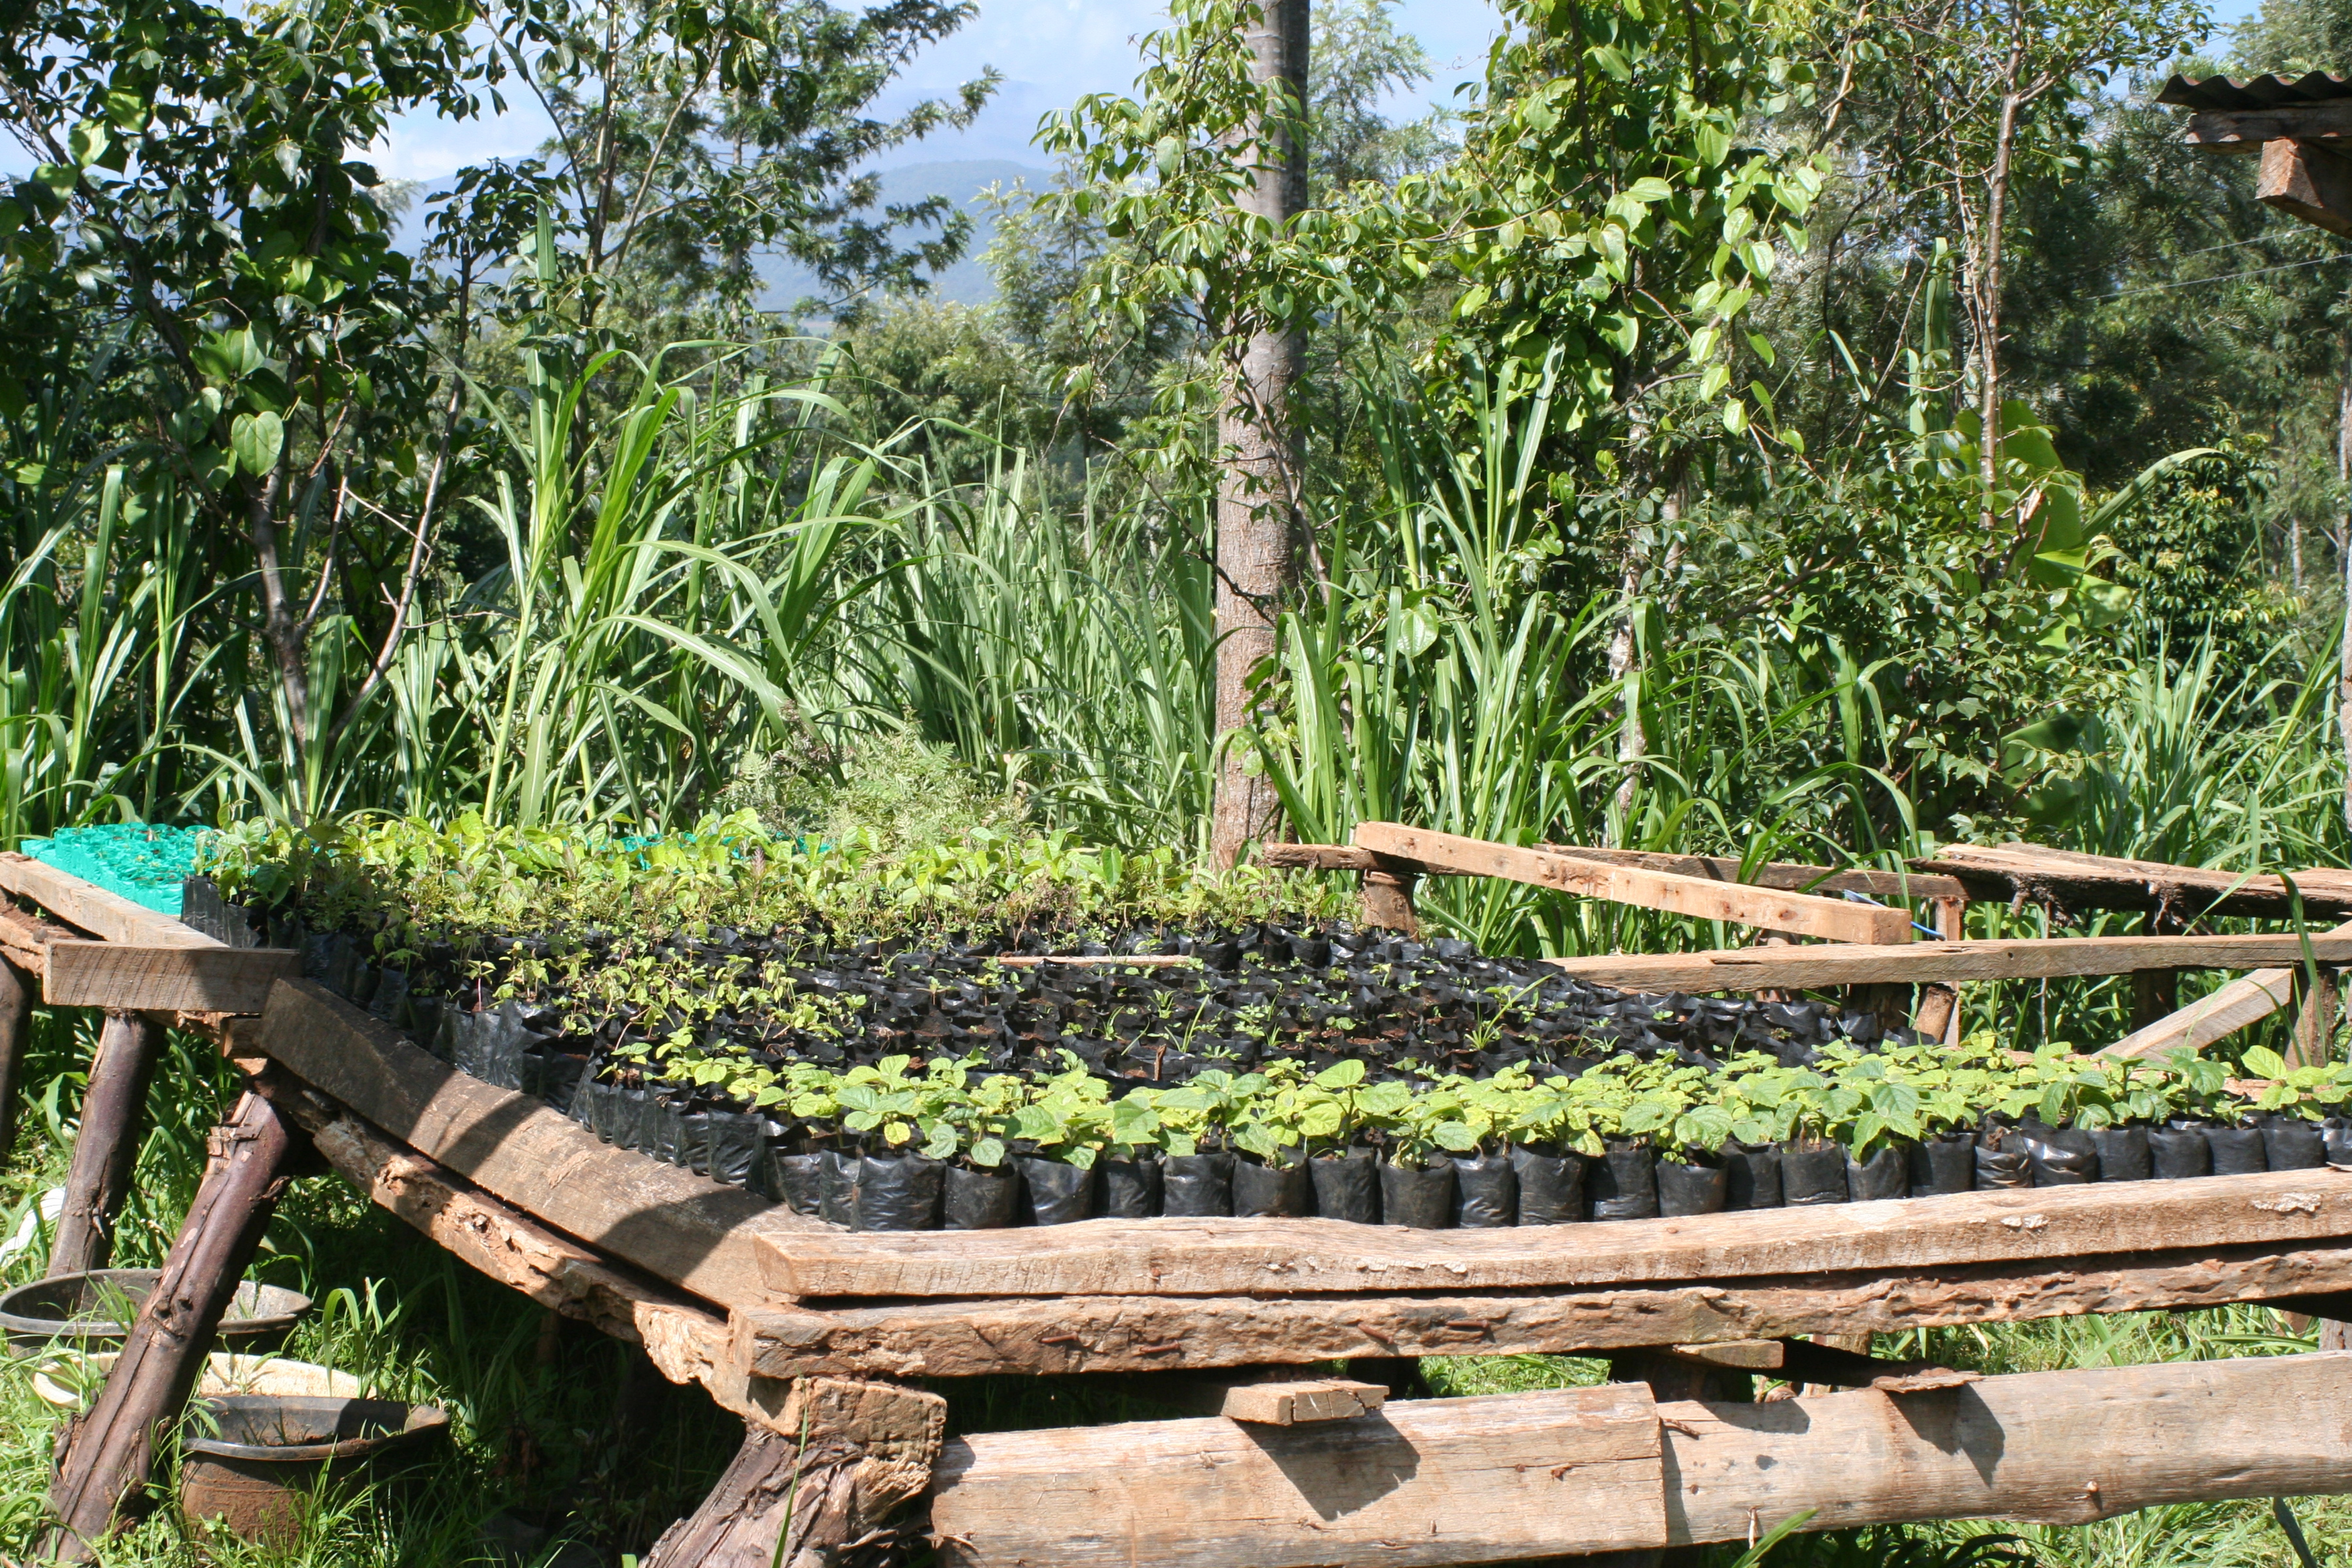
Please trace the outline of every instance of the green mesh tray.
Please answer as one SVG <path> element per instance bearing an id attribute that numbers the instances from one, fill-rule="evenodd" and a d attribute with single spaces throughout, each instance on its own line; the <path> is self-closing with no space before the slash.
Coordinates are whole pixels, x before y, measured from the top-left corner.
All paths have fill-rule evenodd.
<path id="1" fill-rule="evenodd" d="M 25 840 L 19 847 L 29 857 L 108 889 L 140 905 L 176 918 L 183 913 L 183 881 L 191 872 L 203 828 L 115 824 L 58 830 L 51 838 Z"/>

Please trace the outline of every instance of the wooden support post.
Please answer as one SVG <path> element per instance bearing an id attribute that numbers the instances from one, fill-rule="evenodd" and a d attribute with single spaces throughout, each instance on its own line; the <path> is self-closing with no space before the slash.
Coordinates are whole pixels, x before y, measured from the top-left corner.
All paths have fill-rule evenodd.
<path id="1" fill-rule="evenodd" d="M 2137 1032 L 2178 1012 L 2179 971 L 2175 969 L 2147 969 L 2133 973 L 2133 1030 Z M 2167 908 L 2159 907 L 2149 911 L 2142 922 L 2145 933 L 2154 936 L 2178 935 L 2182 924 Z"/>
<path id="2" fill-rule="evenodd" d="M 1957 1045 L 1960 1036 L 1958 987 L 1957 983 L 1933 983 L 1919 987 L 1918 1006 L 1911 1026 L 1923 1037 Z M 1966 898 L 1935 900 L 1935 922 L 1939 938 L 1947 942 L 1965 940 Z"/>
<path id="3" fill-rule="evenodd" d="M 887 1515 L 928 1488 L 943 1437 L 945 1400 L 939 1395 L 884 1384 L 810 1378 L 798 1381 L 772 1421 L 750 1426 L 740 1453 L 699 1510 L 666 1531 L 645 1559 L 645 1568 L 835 1568 L 850 1547 L 877 1543 Z"/>
<path id="4" fill-rule="evenodd" d="M 1409 936 L 1418 936 L 1418 928 L 1414 895 L 1417 873 L 1375 868 L 1363 872 L 1360 897 L 1361 918 L 1364 925 L 1398 931 Z"/>
<path id="5" fill-rule="evenodd" d="M 121 1353 L 91 1411 L 69 1424 L 60 1437 L 50 1500 L 58 1521 L 43 1551 L 68 1563 L 89 1561 L 118 1520 L 142 1501 L 160 1436 L 182 1414 L 226 1308 L 250 1264 L 284 1184 L 280 1173 L 294 1142 L 289 1128 L 268 1100 L 248 1092 L 214 1139 L 212 1162 L 154 1288 L 132 1323 Z"/>
<path id="6" fill-rule="evenodd" d="M 47 1272 L 51 1278 L 105 1267 L 110 1256 L 113 1226 L 127 1192 L 139 1145 L 139 1124 L 148 1087 L 163 1041 L 163 1027 L 138 1014 L 108 1013 L 93 1058 Z"/>
<path id="7" fill-rule="evenodd" d="M 2310 972 L 2298 967 L 2294 976 L 2300 1001 L 2287 1059 L 2293 1066 L 2325 1066 L 2331 1062 L 2340 999 L 2340 973 L 2333 965 L 2317 965 L 2315 984 Z"/>
<path id="8" fill-rule="evenodd" d="M 14 963 L 0 958 L 0 1163 L 5 1163 L 13 1147 L 18 1089 L 37 991 L 34 980 Z"/>

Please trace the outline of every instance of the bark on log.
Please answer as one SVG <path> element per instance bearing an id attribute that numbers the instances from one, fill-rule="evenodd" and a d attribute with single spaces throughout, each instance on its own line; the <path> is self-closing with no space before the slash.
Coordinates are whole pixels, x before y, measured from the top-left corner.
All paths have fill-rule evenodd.
<path id="1" fill-rule="evenodd" d="M 1999 846 L 1948 846 L 1935 857 L 1911 861 L 1914 870 L 1954 877 L 1979 900 L 2006 902 L 2019 900 L 2066 909 L 2147 910 L 2185 923 L 2219 915 L 2298 919 L 2298 894 L 2301 914 L 2352 915 L 2352 873 L 2335 868 L 2293 871 L 2294 896 L 2282 878 L 2095 856 L 2021 843 Z"/>
<path id="2" fill-rule="evenodd" d="M 24 1057 L 28 1042 L 36 990 L 35 981 L 15 963 L 0 958 L 0 1163 L 5 1163 L 13 1149 Z"/>
<path id="3" fill-rule="evenodd" d="M 62 1562 L 87 1562 L 121 1516 L 142 1501 L 160 1435 L 181 1416 L 219 1324 L 255 1253 L 284 1184 L 279 1173 L 293 1143 L 287 1124 L 267 1100 L 248 1093 L 215 1137 L 214 1158 L 152 1292 L 142 1304 L 92 1410 L 70 1424 L 60 1438 L 51 1497 L 58 1521 L 44 1550 Z"/>
<path id="4" fill-rule="evenodd" d="M 2352 1173 L 2320 1170 L 2006 1191 L 1610 1223 L 1425 1232 L 1322 1219 L 1094 1219 L 1045 1228 L 952 1233 L 805 1232 L 759 1239 L 772 1291 L 793 1298 L 1087 1295 L 1283 1295 L 1730 1281 L 1758 1276 L 2055 1259 L 2128 1251 L 2352 1237 Z"/>
<path id="5" fill-rule="evenodd" d="M 905 1377 L 1164 1371 L 1348 1359 L 1352 1375 L 1387 1382 L 1402 1399 L 1413 1357 L 1534 1353 L 1602 1354 L 1631 1348 L 1839 1333 L 1894 1333 L 1916 1328 L 2160 1310 L 2190 1310 L 2352 1289 L 2352 1244 L 2303 1247 L 2240 1247 L 2068 1260 L 2059 1266 L 1979 1265 L 1949 1269 L 1769 1279 L 1706 1286 L 1362 1297 L 1050 1297 L 1029 1300 L 930 1301 L 824 1311 L 776 1309 L 735 1313 L 733 1363 L 751 1380 L 824 1373 Z"/>
<path id="6" fill-rule="evenodd" d="M 1413 873 L 1374 869 L 1364 872 L 1360 892 L 1360 911 L 1364 925 L 1397 931 L 1412 937 L 1418 934 L 1417 914 L 1414 903 L 1414 887 L 1417 878 Z"/>
<path id="7" fill-rule="evenodd" d="M 646 1568 L 836 1568 L 855 1549 L 877 1544 L 877 1533 L 891 1511 L 919 1494 L 929 1483 L 944 1430 L 944 1399 L 935 1394 L 887 1385 L 819 1379 L 795 1384 L 774 1427 L 751 1426 L 736 1458 L 699 1510 L 666 1531 L 644 1561 Z"/>
<path id="8" fill-rule="evenodd" d="M 137 1014 L 110 1013 L 103 1025 L 92 1061 L 47 1270 L 49 1278 L 103 1268 L 110 1258 L 113 1227 L 128 1189 L 140 1142 L 139 1125 L 148 1088 L 164 1037 L 160 1026 Z"/>
<path id="9" fill-rule="evenodd" d="M 959 1568 L 1006 1568 L 1047 1561 L 1065 1568 L 1302 1568 L 1343 1562 L 1456 1564 L 1742 1540 L 1810 1507 L 1809 1531 L 1945 1518 L 2003 1518 L 2074 1524 L 2166 1502 L 2352 1491 L 2352 1355 L 2309 1355 L 2008 1376 L 1923 1393 L 1856 1392 L 1761 1404 L 1651 1403 L 1638 1386 L 1403 1404 L 1355 1422 L 1252 1432 L 1215 1420 L 1123 1426 L 1116 1446 L 1085 1428 L 973 1436 L 947 1445 L 932 1506 L 943 1561 Z"/>

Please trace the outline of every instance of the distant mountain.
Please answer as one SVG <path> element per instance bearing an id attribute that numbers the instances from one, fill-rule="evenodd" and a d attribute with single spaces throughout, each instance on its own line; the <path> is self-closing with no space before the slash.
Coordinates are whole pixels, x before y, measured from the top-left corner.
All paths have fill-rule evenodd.
<path id="1" fill-rule="evenodd" d="M 1032 190 L 1044 189 L 1052 179 L 1051 171 L 1001 158 L 913 163 L 878 172 L 880 189 L 875 210 L 940 195 L 966 209 L 973 218 L 973 231 L 962 259 L 935 277 L 928 298 L 965 304 L 982 304 L 993 298 L 993 283 L 981 260 L 993 236 L 994 212 L 979 195 L 993 184 L 1009 187 L 1024 179 Z M 815 279 L 806 268 L 782 256 L 762 257 L 760 271 L 767 285 L 761 303 L 780 310 L 818 291 Z"/>

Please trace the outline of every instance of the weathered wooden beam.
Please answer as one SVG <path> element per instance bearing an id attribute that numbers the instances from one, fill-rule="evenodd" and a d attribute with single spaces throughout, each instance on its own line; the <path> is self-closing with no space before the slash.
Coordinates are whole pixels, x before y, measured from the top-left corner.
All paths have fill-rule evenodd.
<path id="1" fill-rule="evenodd" d="M 1846 944 L 1795 945 L 1717 950 L 1684 954 L 1645 954 L 1554 959 L 1548 962 L 1587 983 L 1651 993 L 1819 989 L 1861 984 L 1918 984 L 2116 974 L 2148 970 L 2252 968 L 2300 962 L 2306 943 L 2319 963 L 2352 961 L 2352 935 L 2140 936 L 1929 942 L 1881 945 Z"/>
<path id="2" fill-rule="evenodd" d="M 2352 1489 L 2352 1356 L 2307 1354 L 1987 1377 L 1964 1387 L 1897 1396 L 1869 1390 L 1752 1405 L 1661 1405 L 1672 1489 L 1667 1494 L 1668 1545 L 1741 1540 L 1806 1508 L 1818 1509 L 1806 1531 L 1938 1519 L 1987 1518 L 2074 1526 L 2160 1504 L 2252 1497 L 2329 1495 Z"/>
<path id="3" fill-rule="evenodd" d="M 2338 869 L 2305 869 L 2290 873 L 2296 892 L 2290 894 L 2287 880 L 2276 875 L 2249 874 L 2096 856 L 2022 843 L 1996 846 L 1953 845 L 1909 864 L 1917 871 L 1955 877 L 1977 900 L 2053 904 L 2065 909 L 2156 910 L 2181 921 L 2221 916 L 2275 918 L 2352 914 L 2352 873 Z"/>
<path id="4" fill-rule="evenodd" d="M 44 994 L 48 1005 L 236 1014 L 259 1014 L 276 981 L 300 977 L 301 955 L 292 950 L 144 945 L 110 942 L 63 941 L 48 944 Z"/>
<path id="5" fill-rule="evenodd" d="M 1087 1428 L 971 1436 L 947 1444 L 933 1492 L 931 1519 L 943 1563 L 969 1566 L 1020 1563 L 1129 1568 L 1292 1568 L 1344 1563 L 1441 1565 L 1656 1546 L 1667 1539 L 1660 1421 L 1645 1389 L 1618 1385 L 1529 1395 L 1403 1402 L 1350 1422 L 1255 1429 L 1215 1419 L 1121 1425 L 1116 1443 Z"/>
<path id="6" fill-rule="evenodd" d="M 281 981 L 273 991 L 257 1030 L 239 1034 L 270 1059 L 393 1137 L 553 1228 L 709 1300 L 730 1306 L 763 1300 L 758 1246 L 761 1237 L 827 1228 L 741 1190 L 604 1142 L 537 1098 L 496 1089 L 436 1059 L 384 1023 L 310 981 Z"/>
<path id="7" fill-rule="evenodd" d="M 2182 1048 L 2196 1050 L 2266 1017 L 2293 1001 L 2296 978 L 2295 967 L 2259 969 L 2222 986 L 2168 1017 L 2139 1029 L 2095 1054 L 2109 1057 L 2157 1058 Z M 2352 921 L 2325 932 L 2328 940 L 2352 936 Z M 2315 944 L 2313 962 L 2323 962 Z M 2303 956 L 2299 951 L 2293 961 L 2299 968 Z"/>
<path id="8" fill-rule="evenodd" d="M 40 906 L 58 920 L 106 941 L 155 946 L 222 946 L 173 918 L 148 909 L 85 880 L 18 853 L 0 853 L 0 888 Z"/>
<path id="9" fill-rule="evenodd" d="M 834 1568 L 852 1544 L 874 1545 L 873 1535 L 897 1508 L 920 1495 L 930 1481 L 944 1432 L 945 1399 L 935 1394 L 881 1384 L 817 1379 L 796 1383 L 771 1425 L 751 1426 L 741 1449 L 699 1510 L 667 1530 L 645 1559 L 646 1568 Z"/>
<path id="10" fill-rule="evenodd" d="M 1286 869 L 1365 871 L 1393 862 L 1369 850 L 1350 846 L 1264 843 L 1256 847 L 1255 855 L 1260 863 L 1272 868 Z"/>
<path id="11" fill-rule="evenodd" d="M 1324 1426 L 1251 1432 L 1210 1420 L 1124 1425 L 1115 1445 L 1087 1428 L 977 1435 L 947 1445 L 931 1511 L 943 1561 L 959 1568 L 1005 1568 L 1045 1562 L 1075 1568 L 1311 1568 L 1338 1562 L 1462 1564 L 1744 1540 L 1810 1508 L 1809 1531 L 1947 1518 L 1996 1517 L 2071 1525 L 2160 1503 L 2352 1491 L 2352 1357 L 2312 1355 L 2016 1375 L 1905 1395 L 1867 1390 L 1756 1405 L 1651 1402 L 1637 1386 L 1393 1404 L 1378 1415 Z"/>
<path id="12" fill-rule="evenodd" d="M 1967 891 L 1955 878 L 1909 871 L 1889 871 L 1868 868 L 1832 868 L 1793 863 L 1769 862 L 1745 866 L 1736 858 L 1682 855 L 1588 847 L 1546 844 L 1538 847 L 1546 851 L 1604 863 L 1635 867 L 1728 883 L 1823 895 L 1859 892 L 1876 899 L 1965 900 Z"/>
<path id="13" fill-rule="evenodd" d="M 809 1375 L 968 1376 L 1007 1373 L 1134 1373 L 1349 1360 L 1359 1371 L 1367 1360 L 1478 1354 L 1583 1353 L 1810 1335 L 1892 1333 L 1929 1327 L 2147 1310 L 2190 1310 L 2352 1289 L 2352 1241 L 2279 1247 L 2261 1244 L 2063 1260 L 2056 1265 L 1990 1265 L 1630 1288 L 1354 1296 L 1188 1297 L 1068 1297 L 898 1303 L 824 1310 L 775 1307 L 733 1314 L 734 1363 L 746 1380 Z"/>
<path id="14" fill-rule="evenodd" d="M 2339 237 L 2352 237 L 2352 160 L 2323 140 L 2279 138 L 2263 144 L 2256 190 L 2257 201 Z"/>
<path id="15" fill-rule="evenodd" d="M 2189 115 L 2183 139 L 2189 144 L 2228 153 L 2255 153 L 2271 142 L 2284 138 L 2326 142 L 2352 138 L 2352 101 L 2328 100 L 2240 110 L 2203 110 Z"/>
<path id="16" fill-rule="evenodd" d="M 81 932 L 50 922 L 5 901 L 0 901 L 0 954 L 37 980 L 47 967 L 47 947 L 54 941 L 79 939 Z"/>
<path id="17" fill-rule="evenodd" d="M 215 1137 L 212 1162 L 152 1292 L 142 1303 L 91 1411 L 69 1424 L 59 1446 L 50 1501 L 58 1522 L 48 1539 L 45 1554 L 61 1562 L 89 1562 L 121 1516 L 142 1503 L 156 1449 L 194 1388 L 215 1333 L 260 1242 L 283 1184 L 280 1173 L 292 1146 L 291 1131 L 268 1100 L 248 1094 Z"/>
<path id="18" fill-rule="evenodd" d="M 1364 823 L 1354 829 L 1355 845 L 1380 854 L 1417 861 L 1428 871 L 1503 878 L 1575 895 L 1840 942 L 1890 943 L 1906 941 L 1911 927 L 1908 911 L 1580 858 L 1567 854 L 1513 847 L 1386 823 Z"/>
<path id="19" fill-rule="evenodd" d="M 793 1298 L 885 1298 L 1068 1295 L 1234 1295 L 1606 1286 L 1657 1282 L 1712 1282 L 1777 1274 L 2025 1261 L 2261 1240 L 2282 1243 L 2352 1236 L 2352 1174 L 2321 1169 L 2157 1182 L 2113 1183 L 1620 1222 L 1476 1230 L 1420 1231 L 1324 1219 L 1097 1219 L 1046 1227 L 978 1232 L 854 1233 L 829 1228 L 760 1236 L 756 1248 L 772 1292 Z"/>
<path id="20" fill-rule="evenodd" d="M 49 1278 L 104 1268 L 110 1256 L 113 1227 L 126 1196 L 140 1143 L 139 1122 L 165 1033 L 158 1024 L 138 1014 L 110 1013 L 102 1025 L 89 1071 L 47 1268 Z"/>

